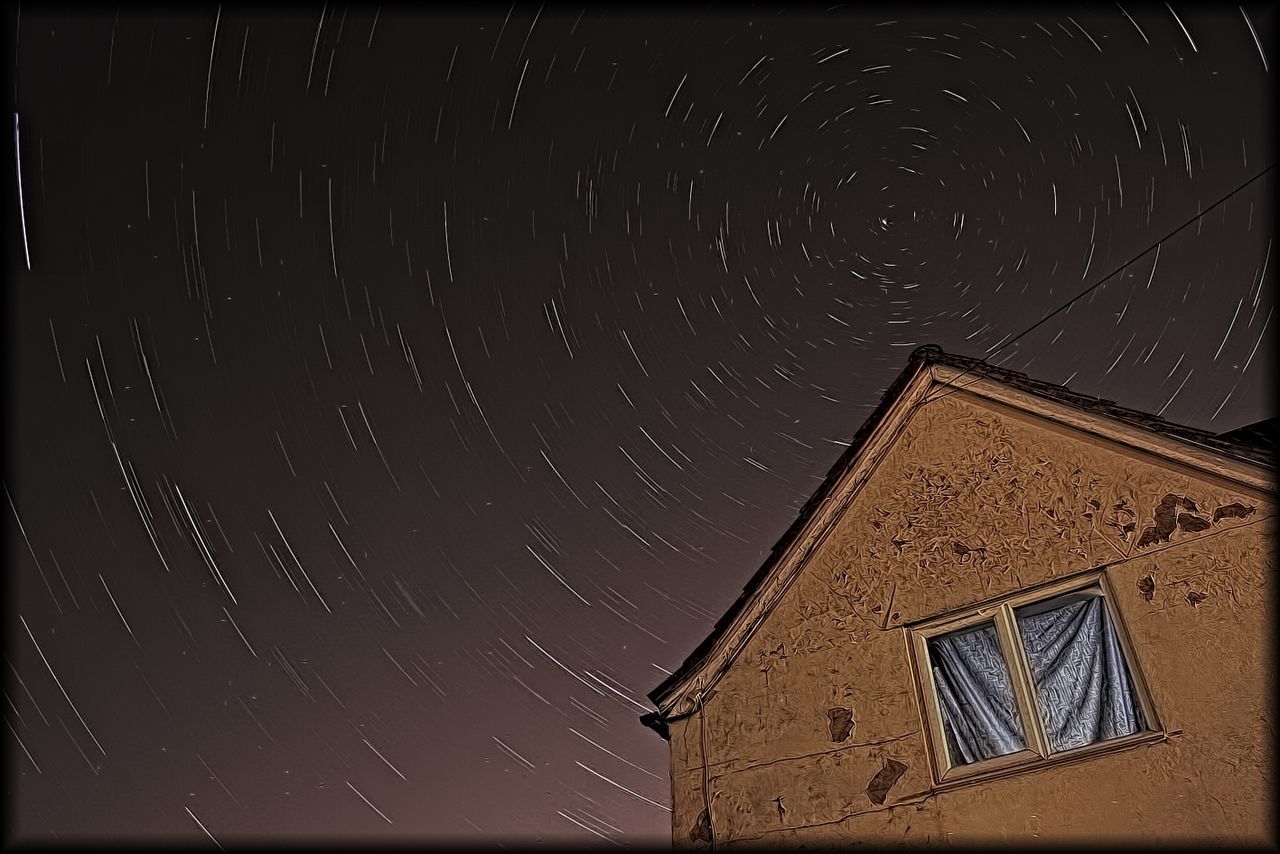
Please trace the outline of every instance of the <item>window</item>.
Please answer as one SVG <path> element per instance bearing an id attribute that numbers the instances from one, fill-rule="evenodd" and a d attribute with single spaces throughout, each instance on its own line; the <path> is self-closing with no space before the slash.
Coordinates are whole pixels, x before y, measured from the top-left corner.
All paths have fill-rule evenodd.
<path id="1" fill-rule="evenodd" d="M 1156 737 L 1159 729 L 1141 677 L 1101 573 L 1095 572 L 910 628 L 911 648 L 937 784 L 965 780 L 1016 767 L 1062 761 Z"/>

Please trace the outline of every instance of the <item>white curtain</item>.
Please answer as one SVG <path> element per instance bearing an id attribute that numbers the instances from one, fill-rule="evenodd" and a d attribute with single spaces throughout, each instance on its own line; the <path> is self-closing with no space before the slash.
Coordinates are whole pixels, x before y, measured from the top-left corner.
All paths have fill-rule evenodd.
<path id="1" fill-rule="evenodd" d="M 994 626 L 988 625 L 931 639 L 929 643 L 930 658 L 952 764 L 961 765 L 1015 752 L 1026 746 L 1008 671 Z"/>
<path id="2" fill-rule="evenodd" d="M 1101 596 L 1095 596 L 1042 611 L 1016 614 L 1035 685 L 1039 708 L 1052 751 L 1061 751 L 1142 731 L 1145 724 L 1121 647 Z"/>
<path id="3" fill-rule="evenodd" d="M 1015 614 L 1035 688 L 1038 708 L 1052 752 L 1058 752 L 1143 731 L 1146 726 L 1124 655 L 1103 598 L 1086 593 L 1021 608 Z M 930 639 L 929 654 L 952 765 L 968 764 L 1024 749 L 1026 742 L 1007 665 L 993 623 Z"/>

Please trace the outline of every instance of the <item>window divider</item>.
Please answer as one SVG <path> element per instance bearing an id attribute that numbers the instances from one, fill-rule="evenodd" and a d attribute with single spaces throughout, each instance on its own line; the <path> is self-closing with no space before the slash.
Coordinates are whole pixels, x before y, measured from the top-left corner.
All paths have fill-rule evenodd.
<path id="1" fill-rule="evenodd" d="M 1043 758 L 1049 755 L 1048 739 L 1039 711 L 1039 705 L 1036 695 L 1032 672 L 1023 647 L 1012 607 L 1006 603 L 998 609 L 995 622 L 997 630 L 1010 672 L 1012 686 L 1023 722 L 1024 738 L 1029 748 Z"/>

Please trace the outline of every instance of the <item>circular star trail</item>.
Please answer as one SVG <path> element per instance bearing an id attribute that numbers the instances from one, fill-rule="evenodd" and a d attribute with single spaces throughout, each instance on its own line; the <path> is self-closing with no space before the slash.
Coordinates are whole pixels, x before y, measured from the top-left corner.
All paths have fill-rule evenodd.
<path id="1" fill-rule="evenodd" d="M 1271 118 L 1274 9 L 1099 8 L 1078 13 L 759 8 L 664 11 L 487 7 L 465 16 L 378 6 L 269 11 L 217 5 L 166 16 L 127 7 L 95 14 L 31 5 L 6 9 L 13 136 L 6 224 L 10 359 L 6 722 L 16 831 L 23 840 L 164 839 L 209 846 L 256 840 L 444 840 L 661 844 L 670 838 L 667 745 L 639 724 L 648 694 L 708 633 L 917 347 L 929 343 L 1218 433 L 1274 415 L 1272 189 Z M 1245 183 L 1237 194 L 1168 238 L 1171 231 Z"/>

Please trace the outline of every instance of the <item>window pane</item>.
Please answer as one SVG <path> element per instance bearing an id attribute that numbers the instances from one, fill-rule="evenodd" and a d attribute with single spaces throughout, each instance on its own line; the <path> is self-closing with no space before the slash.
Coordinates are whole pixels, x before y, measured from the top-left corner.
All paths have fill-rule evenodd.
<path id="1" fill-rule="evenodd" d="M 989 623 L 978 627 L 929 639 L 928 645 L 930 661 L 952 765 L 963 765 L 1019 751 L 1025 747 L 1025 739 L 1007 664 L 1004 659 L 994 625 Z"/>
<path id="2" fill-rule="evenodd" d="M 1052 751 L 1061 751 L 1139 732 L 1146 727 L 1120 643 L 1099 590 L 1073 594 L 1019 609 L 1015 613 L 1035 685 L 1039 708 Z"/>

